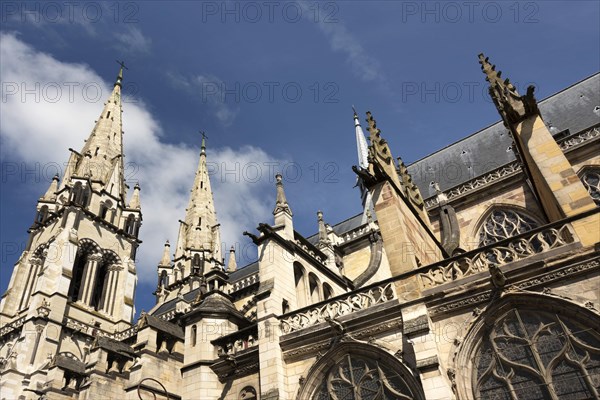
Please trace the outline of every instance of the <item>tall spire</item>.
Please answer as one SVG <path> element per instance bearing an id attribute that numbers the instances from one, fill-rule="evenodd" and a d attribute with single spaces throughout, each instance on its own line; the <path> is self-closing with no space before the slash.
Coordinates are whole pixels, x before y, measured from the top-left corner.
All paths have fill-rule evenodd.
<path id="1" fill-rule="evenodd" d="M 210 180 L 207 166 L 206 145 L 206 135 L 203 133 L 199 162 L 190 196 L 185 218 L 182 222 L 182 226 L 180 230 L 178 243 L 181 243 L 181 249 L 178 244 L 177 252 L 179 253 L 184 250 L 208 250 L 212 252 L 214 246 L 219 246 L 221 243 L 215 243 L 215 232 L 219 229 L 216 228 L 217 220 Z M 177 259 L 181 254 L 176 254 Z"/>
<path id="2" fill-rule="evenodd" d="M 124 65 L 122 63 L 111 94 L 105 104 L 103 110 L 96 123 L 91 133 L 80 152 L 73 151 L 61 186 L 69 184 L 72 178 L 87 178 L 101 183 L 104 190 L 125 202 L 125 191 L 123 153 L 122 111 L 121 92 Z"/>
<path id="3" fill-rule="evenodd" d="M 364 170 L 368 170 L 368 146 L 363 129 L 360 124 L 359 117 L 353 105 L 353 113 L 358 159 L 358 166 Z M 361 192 L 361 197 L 363 208 L 363 214 L 361 222 L 363 224 L 367 223 L 367 211 L 374 213 L 374 207 L 372 203 L 372 194 L 368 191 L 361 178 L 357 177 L 358 182 L 357 183 Z"/>
<path id="4" fill-rule="evenodd" d="M 361 168 L 366 169 L 368 168 L 368 145 L 366 141 L 364 132 L 360 124 L 359 118 L 355 109 L 352 106 L 354 114 L 354 120 L 356 139 L 358 158 L 358 164 Z"/>

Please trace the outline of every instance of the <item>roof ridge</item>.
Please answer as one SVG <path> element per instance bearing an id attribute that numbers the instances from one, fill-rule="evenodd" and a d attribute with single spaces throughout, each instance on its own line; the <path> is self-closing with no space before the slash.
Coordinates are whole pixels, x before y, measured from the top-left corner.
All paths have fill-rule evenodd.
<path id="1" fill-rule="evenodd" d="M 478 130 L 473 133 L 458 140 L 445 146 L 414 161 L 407 166 L 409 167 L 434 155 L 448 148 L 464 141 L 480 133 L 497 125 L 503 123 L 499 119 L 498 121 Z M 574 83 L 569 86 L 558 91 L 538 101 L 539 104 L 543 103 L 564 92 L 587 81 L 600 75 L 600 71 L 599 71 L 580 80 Z"/>

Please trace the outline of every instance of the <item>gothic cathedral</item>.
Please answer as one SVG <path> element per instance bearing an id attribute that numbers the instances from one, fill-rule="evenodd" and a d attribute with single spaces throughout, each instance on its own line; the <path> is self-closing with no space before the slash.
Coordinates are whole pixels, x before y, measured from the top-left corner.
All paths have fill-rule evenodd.
<path id="1" fill-rule="evenodd" d="M 167 241 L 157 268 L 156 305 L 134 322 L 134 302 L 137 278 L 135 259 L 142 216 L 139 185 L 130 190 L 124 179 L 121 89 L 123 68 L 94 128 L 80 152 L 72 150 L 64 177 L 56 176 L 40 199 L 26 248 L 15 265 L 8 288 L 0 303 L 0 400 L 43 399 L 295 400 L 600 399 L 600 74 L 593 75 L 539 102 L 530 86 L 524 96 L 481 54 L 479 60 L 501 120 L 408 166 L 393 155 L 373 115 L 367 111 L 364 126 L 355 110 L 354 124 L 359 158 L 355 170 L 364 212 L 332 225 L 320 211 L 316 216 L 316 234 L 306 237 L 294 230 L 294 217 L 281 174 L 275 177 L 273 221 L 259 224 L 255 232 L 244 232 L 258 248 L 258 261 L 238 268 L 233 248 L 226 266 L 207 163 L 209 155 L 204 138 L 189 201 L 173 250 Z"/>

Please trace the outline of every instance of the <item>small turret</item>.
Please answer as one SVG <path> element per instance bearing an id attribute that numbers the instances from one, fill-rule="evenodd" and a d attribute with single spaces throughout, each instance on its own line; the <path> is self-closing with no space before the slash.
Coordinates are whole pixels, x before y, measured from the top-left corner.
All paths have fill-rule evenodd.
<path id="1" fill-rule="evenodd" d="M 140 209 L 140 193 L 141 189 L 138 183 L 136 183 L 134 187 L 134 191 L 132 195 L 132 197 L 129 203 L 128 208 L 133 209 Z"/>
<path id="2" fill-rule="evenodd" d="M 57 173 L 53 178 L 46 192 L 42 197 L 41 200 L 50 201 L 55 201 L 57 196 L 56 195 L 57 190 L 58 192 L 58 187 L 59 177 Z"/>
<path id="3" fill-rule="evenodd" d="M 227 271 L 230 273 L 235 272 L 237 268 L 236 256 L 235 255 L 235 249 L 233 245 L 230 250 L 230 254 L 228 262 Z"/>

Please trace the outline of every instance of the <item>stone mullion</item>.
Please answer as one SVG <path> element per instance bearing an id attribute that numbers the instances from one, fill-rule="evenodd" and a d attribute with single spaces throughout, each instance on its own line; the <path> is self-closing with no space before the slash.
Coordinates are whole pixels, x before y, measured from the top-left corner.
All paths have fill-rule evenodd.
<path id="1" fill-rule="evenodd" d="M 110 290 L 110 286 L 112 281 L 112 266 L 109 266 L 107 272 L 105 279 L 102 284 L 102 291 L 99 304 L 99 309 L 102 311 L 107 312 L 108 298 Z"/>
<path id="2" fill-rule="evenodd" d="M 93 254 L 88 257 L 84 270 L 82 286 L 80 288 L 78 299 L 85 304 L 90 305 L 97 273 L 98 265 L 102 258 L 101 254 Z"/>
<path id="3" fill-rule="evenodd" d="M 113 272 L 114 276 L 114 280 L 112 285 L 112 289 L 109 303 L 110 307 L 110 314 L 113 315 L 115 307 L 117 290 L 118 290 L 118 285 L 120 272 L 123 268 L 119 266 L 115 266 L 115 268 Z"/>
<path id="4" fill-rule="evenodd" d="M 28 305 L 29 301 L 31 295 L 36 282 L 37 275 L 39 271 L 42 261 L 38 258 L 32 258 L 30 261 L 31 268 L 27 277 L 19 307 L 19 310 Z"/>
<path id="5" fill-rule="evenodd" d="M 118 267 L 115 265 L 111 265 L 108 269 L 108 275 L 106 283 L 103 288 L 103 291 L 101 299 L 102 301 L 101 310 L 111 315 L 114 308 L 114 305 L 117 280 L 118 280 Z"/>

